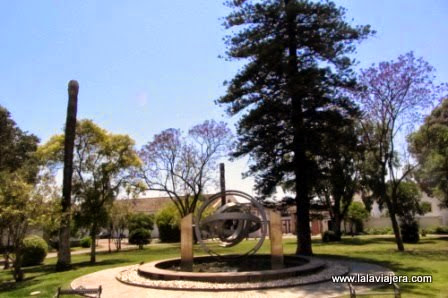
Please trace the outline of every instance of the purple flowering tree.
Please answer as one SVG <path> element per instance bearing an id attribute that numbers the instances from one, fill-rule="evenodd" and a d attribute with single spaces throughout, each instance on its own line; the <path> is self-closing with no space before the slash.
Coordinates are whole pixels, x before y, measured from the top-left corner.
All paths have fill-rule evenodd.
<path id="1" fill-rule="evenodd" d="M 407 152 L 405 147 L 396 150 L 400 144 L 404 144 L 404 136 L 414 129 L 414 125 L 421 120 L 425 111 L 434 104 L 446 86 L 433 84 L 435 69 L 421 58 L 415 58 L 412 52 L 399 56 L 396 61 L 382 62 L 361 71 L 358 81 L 361 87 L 352 93 L 360 105 L 364 115 L 361 123 L 363 130 L 363 140 L 368 152 L 365 157 L 364 182 L 367 187 L 368 193 L 364 198 L 368 201 L 377 200 L 381 206 L 385 204 L 388 210 L 396 240 L 398 250 L 403 251 L 404 247 L 396 216 L 400 214 L 400 206 L 405 202 L 400 202 L 401 197 L 399 193 L 400 183 L 407 178 L 412 171 L 413 167 L 407 158 Z"/>
<path id="2" fill-rule="evenodd" d="M 215 181 L 217 161 L 228 153 L 232 146 L 232 133 L 225 123 L 208 120 L 203 123 L 195 126 L 189 130 L 187 136 L 182 136 L 181 131 L 177 129 L 167 129 L 154 136 L 153 140 L 143 146 L 139 153 L 143 165 L 139 173 L 140 178 L 145 182 L 145 189 L 149 191 L 157 191 L 166 193 L 171 199 L 182 216 L 193 212 L 202 193 L 209 185 Z"/>

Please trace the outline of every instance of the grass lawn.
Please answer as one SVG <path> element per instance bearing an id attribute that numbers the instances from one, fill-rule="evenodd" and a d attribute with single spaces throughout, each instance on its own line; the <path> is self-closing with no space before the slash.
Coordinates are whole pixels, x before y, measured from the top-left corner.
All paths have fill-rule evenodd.
<path id="1" fill-rule="evenodd" d="M 448 297 L 448 237 L 427 237 L 422 239 L 419 244 L 406 245 L 406 252 L 397 252 L 393 238 L 386 236 L 358 236 L 353 238 L 345 237 L 341 243 L 324 244 L 317 240 L 313 241 L 313 249 L 316 255 L 332 256 L 342 258 L 352 258 L 364 261 L 381 264 L 390 268 L 399 275 L 433 275 L 433 284 L 401 284 L 403 297 Z M 147 246 L 144 250 L 134 250 L 117 253 L 99 253 L 97 257 L 97 264 L 93 266 L 88 263 L 88 255 L 72 255 L 73 269 L 65 272 L 54 272 L 55 258 L 47 259 L 43 265 L 25 268 L 25 281 L 17 284 L 11 281 L 11 275 L 9 271 L 0 271 L 0 297 L 28 297 L 31 292 L 40 290 L 41 294 L 37 297 L 52 297 L 56 292 L 59 286 L 68 287 L 71 281 L 77 277 L 93 272 L 108 268 L 139 263 L 143 261 L 148 262 L 154 260 L 179 256 L 179 244 L 156 244 Z M 284 245 L 285 253 L 293 253 L 296 247 L 294 239 L 284 239 Z M 248 241 L 236 247 L 225 250 L 235 252 L 253 246 L 253 241 Z M 267 240 L 259 252 L 264 253 L 269 253 L 269 243 Z M 200 247 L 196 247 L 194 252 L 198 255 L 203 253 Z"/>

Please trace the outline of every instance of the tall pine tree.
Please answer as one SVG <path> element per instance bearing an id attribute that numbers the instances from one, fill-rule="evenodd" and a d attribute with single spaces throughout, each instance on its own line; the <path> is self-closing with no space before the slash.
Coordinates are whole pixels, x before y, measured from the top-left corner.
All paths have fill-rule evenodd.
<path id="1" fill-rule="evenodd" d="M 219 99 L 218 103 L 227 105 L 229 114 L 233 115 L 244 112 L 238 124 L 238 145 L 234 157 L 249 155 L 253 161 L 248 173 L 256 176 L 256 188 L 262 195 L 269 195 L 275 191 L 276 186 L 286 183 L 293 186 L 296 196 L 298 243 L 297 254 L 312 255 L 309 215 L 310 202 L 318 174 L 319 163 L 322 159 L 323 134 L 329 133 L 329 129 L 351 114 L 354 108 L 353 104 L 344 96 L 341 89 L 354 86 L 351 69 L 352 61 L 346 56 L 354 50 L 353 43 L 368 36 L 371 32 L 369 26 L 351 27 L 344 19 L 345 10 L 328 1 L 320 3 L 308 1 L 286 0 L 271 0 L 253 1 L 236 0 L 226 2 L 233 10 L 226 18 L 224 25 L 233 33 L 225 39 L 228 47 L 227 55 L 229 59 L 243 59 L 246 63 L 243 67 L 227 85 L 227 93 Z"/>

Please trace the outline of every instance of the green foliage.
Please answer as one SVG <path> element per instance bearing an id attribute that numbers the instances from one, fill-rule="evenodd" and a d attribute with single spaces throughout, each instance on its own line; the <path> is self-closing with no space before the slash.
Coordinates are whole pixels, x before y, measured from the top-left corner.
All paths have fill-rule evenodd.
<path id="1" fill-rule="evenodd" d="M 418 223 L 415 218 L 416 214 L 424 214 L 420 200 L 421 195 L 419 190 L 417 184 L 411 181 L 403 181 L 397 186 L 395 196 L 397 199 L 397 206 L 396 213 L 400 218 L 401 222 L 400 227 L 403 242 L 408 243 L 417 243 L 419 240 L 419 227 Z M 392 191 L 392 187 L 389 187 L 389 191 Z"/>
<path id="2" fill-rule="evenodd" d="M 90 248 L 92 244 L 92 240 L 91 237 L 88 236 L 83 238 L 80 241 L 80 246 L 84 248 Z"/>
<path id="3" fill-rule="evenodd" d="M 347 218 L 352 221 L 357 223 L 365 220 L 369 218 L 369 213 L 362 202 L 352 202 L 349 207 L 348 209 Z"/>
<path id="4" fill-rule="evenodd" d="M 119 193 L 131 187 L 132 171 L 141 164 L 138 156 L 134 148 L 134 142 L 129 136 L 110 133 L 96 125 L 90 120 L 82 120 L 77 123 L 76 129 L 75 150 L 73 165 L 74 169 L 73 184 L 73 193 L 74 201 L 78 203 L 78 208 L 75 212 L 74 218 L 78 225 L 89 228 L 93 242 L 99 230 L 108 223 L 108 210 Z M 59 135 L 51 138 L 46 144 L 39 148 L 39 156 L 50 166 L 58 166 L 62 163 L 64 135 Z M 95 247 L 92 246 L 91 262 L 95 262 Z"/>
<path id="5" fill-rule="evenodd" d="M 448 98 L 445 98 L 431 113 L 425 120 L 422 126 L 415 132 L 408 137 L 409 149 L 418 162 L 418 167 L 415 176 L 419 184 L 424 191 L 439 198 L 444 206 L 448 209 Z"/>
<path id="6" fill-rule="evenodd" d="M 129 231 L 134 231 L 132 230 L 140 229 L 153 230 L 154 220 L 154 216 L 140 212 L 138 213 L 134 213 L 129 216 L 128 223 L 128 227 Z"/>
<path id="7" fill-rule="evenodd" d="M 180 242 L 180 216 L 178 211 L 173 204 L 168 204 L 156 214 L 155 221 L 157 225 L 159 231 L 159 235 L 160 241 L 165 242 Z"/>
<path id="8" fill-rule="evenodd" d="M 149 244 L 150 243 L 151 235 L 150 230 L 143 228 L 138 228 L 129 232 L 129 243 L 131 244 L 138 245 L 139 249 L 143 249 L 143 245 Z"/>
<path id="9" fill-rule="evenodd" d="M 439 227 L 434 227 L 426 228 L 424 229 L 427 234 L 434 234 L 447 235 L 448 233 L 448 226 L 437 226 Z"/>
<path id="10" fill-rule="evenodd" d="M 27 173 L 26 178 L 27 182 L 31 182 L 34 180 L 37 169 L 37 161 L 33 155 L 36 150 L 39 139 L 34 135 L 22 131 L 11 118 L 10 112 L 0 105 L 0 171 L 12 172 L 27 169 Z"/>
<path id="11" fill-rule="evenodd" d="M 393 233 L 393 231 L 391 227 L 387 227 L 385 228 L 369 228 L 365 229 L 365 233 L 371 235 L 392 235 Z"/>
<path id="12" fill-rule="evenodd" d="M 26 237 L 23 241 L 23 266 L 34 266 L 42 263 L 47 255 L 48 250 L 48 246 L 46 242 L 40 237 L 36 236 Z"/>
<path id="13" fill-rule="evenodd" d="M 402 218 L 407 217 L 415 217 L 416 213 L 422 215 L 424 211 L 420 208 L 423 206 L 420 201 L 421 193 L 419 189 L 417 184 L 411 181 L 402 181 L 396 189 L 397 207 L 396 213 Z M 389 185 L 388 192 L 392 192 L 392 186 Z"/>
<path id="14" fill-rule="evenodd" d="M 421 202 L 420 205 L 419 209 L 420 209 L 422 214 L 430 213 L 432 210 L 432 208 L 431 203 L 427 202 Z"/>
<path id="15" fill-rule="evenodd" d="M 356 226 L 356 233 L 361 233 L 363 230 L 363 221 L 369 218 L 369 213 L 362 202 L 353 202 L 349 205 L 346 217 L 350 222 Z M 353 226 L 350 227 L 353 228 Z"/>
<path id="16" fill-rule="evenodd" d="M 153 228 L 154 220 L 153 216 L 143 213 L 135 213 L 130 215 L 128 223 L 129 235 L 129 243 L 132 244 L 138 245 L 139 249 L 143 249 L 143 245 L 150 243 L 151 236 L 151 232 Z"/>

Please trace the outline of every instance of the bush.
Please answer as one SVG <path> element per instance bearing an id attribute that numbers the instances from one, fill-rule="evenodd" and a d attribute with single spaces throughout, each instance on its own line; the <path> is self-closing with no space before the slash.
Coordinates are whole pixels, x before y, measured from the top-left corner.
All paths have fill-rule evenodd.
<path id="1" fill-rule="evenodd" d="M 180 217 L 179 213 L 174 204 L 169 204 L 159 211 L 156 215 L 156 222 L 159 232 L 159 238 L 161 242 L 180 242 Z"/>
<path id="2" fill-rule="evenodd" d="M 435 229 L 435 234 L 448 234 L 448 226 L 440 226 Z"/>
<path id="3" fill-rule="evenodd" d="M 410 221 L 403 221 L 400 226 L 401 233 L 402 235 L 402 239 L 404 243 L 417 243 L 419 240 L 419 227 L 417 221 L 413 220 L 408 220 Z"/>
<path id="4" fill-rule="evenodd" d="M 31 236 L 23 239 L 23 262 L 22 266 L 33 266 L 41 264 L 44 260 L 47 254 L 48 250 L 48 246 L 46 242 L 40 237 L 36 236 Z"/>
<path id="5" fill-rule="evenodd" d="M 143 249 L 143 245 L 149 244 L 150 243 L 151 235 L 150 231 L 141 227 L 130 232 L 129 237 L 129 243 L 131 244 L 138 245 L 139 249 Z"/>
<path id="6" fill-rule="evenodd" d="M 332 242 L 339 241 L 339 240 L 335 232 L 333 231 L 325 231 L 322 237 L 322 242 Z"/>
<path id="7" fill-rule="evenodd" d="M 84 248 L 90 248 L 92 244 L 92 242 L 91 237 L 88 236 L 83 238 L 80 241 L 80 246 Z"/>
<path id="8" fill-rule="evenodd" d="M 135 230 L 141 228 L 148 230 L 153 230 L 154 220 L 153 216 L 151 215 L 139 212 L 140 213 L 134 213 L 130 215 L 128 222 L 128 227 L 129 231 Z"/>

